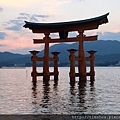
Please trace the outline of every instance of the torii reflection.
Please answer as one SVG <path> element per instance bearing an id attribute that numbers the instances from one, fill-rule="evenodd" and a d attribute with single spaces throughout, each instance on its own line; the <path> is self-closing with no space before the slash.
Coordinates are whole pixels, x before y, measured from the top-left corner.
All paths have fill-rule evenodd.
<path id="1" fill-rule="evenodd" d="M 43 92 L 42 103 L 39 105 L 43 108 L 48 108 L 50 96 L 49 94 L 50 92 L 50 86 L 49 82 L 43 82 L 43 90 L 42 94 Z"/>
<path id="2" fill-rule="evenodd" d="M 50 104 L 50 93 L 49 95 L 50 91 L 50 87 L 49 80 L 48 82 L 44 82 L 41 84 L 40 84 L 36 82 L 36 85 L 35 83 L 31 84 L 33 85 L 32 88 L 32 99 L 33 109 L 32 107 L 33 111 L 32 109 L 33 113 L 50 112 L 45 108 L 48 108 Z"/>
<path id="3" fill-rule="evenodd" d="M 87 96 L 86 89 L 86 84 L 88 83 L 81 81 L 79 81 L 78 88 L 78 92 L 77 97 L 78 95 L 79 102 L 78 107 L 79 105 L 79 111 L 81 112 L 85 112 L 87 110 L 86 101 L 86 94 Z"/>
<path id="4" fill-rule="evenodd" d="M 72 114 L 72 112 L 77 114 L 79 113 L 83 113 L 87 112 L 89 106 L 90 108 L 91 106 L 91 110 L 94 109 L 94 104 L 89 104 L 94 102 L 91 101 L 95 101 L 95 94 L 94 96 L 95 92 L 94 81 L 85 81 L 87 82 L 80 81 L 76 87 L 74 83 L 70 84 L 70 98 L 69 96 L 70 103 L 70 107 L 69 107 L 71 112 Z M 90 85 L 86 84 L 89 82 L 90 82 Z"/>
<path id="5" fill-rule="evenodd" d="M 32 85 L 32 101 L 33 107 L 32 109 L 33 113 L 42 113 L 40 112 L 44 113 L 48 113 L 52 112 L 50 111 L 52 102 L 51 99 L 52 99 L 51 97 L 52 93 L 51 95 L 52 91 L 51 93 L 52 90 L 50 86 L 50 82 L 51 84 L 53 81 L 46 81 L 40 82 L 42 81 L 36 81 L 38 82 L 33 82 Z M 57 91 L 58 87 L 57 89 L 58 84 L 58 80 L 54 80 L 54 81 L 53 88 L 54 95 L 56 96 L 58 95 L 57 93 L 58 89 Z"/>

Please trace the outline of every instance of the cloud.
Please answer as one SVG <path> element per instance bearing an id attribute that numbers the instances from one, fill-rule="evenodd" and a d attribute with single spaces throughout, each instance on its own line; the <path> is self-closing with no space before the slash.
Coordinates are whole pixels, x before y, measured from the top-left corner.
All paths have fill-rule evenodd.
<path id="1" fill-rule="evenodd" d="M 7 45 L 0 44 L 0 47 L 3 47 Z"/>
<path id="2" fill-rule="evenodd" d="M 36 14 L 31 15 L 31 14 L 24 13 L 20 13 L 19 17 L 17 18 L 22 19 L 26 19 L 30 21 L 33 20 L 34 22 L 39 21 L 36 19 L 43 18 L 41 19 L 45 18 L 43 19 L 50 17 L 49 15 L 41 14 L 40 15 Z"/>
<path id="3" fill-rule="evenodd" d="M 0 37 L 1 41 L 3 38 L 4 40 L 7 35 L 6 33 L 2 32 L 0 32 Z"/>
<path id="4" fill-rule="evenodd" d="M 51 16 L 47 15 L 39 15 L 33 14 L 37 17 L 42 18 L 47 18 Z"/>
<path id="5" fill-rule="evenodd" d="M 6 29 L 11 30 L 18 31 L 22 29 L 23 24 L 23 20 L 11 20 L 7 23 L 11 25 L 12 24 L 14 25 L 6 28 Z"/>
<path id="6" fill-rule="evenodd" d="M 76 32 L 69 32 L 68 37 L 76 37 L 78 34 L 77 30 Z"/>
<path id="7" fill-rule="evenodd" d="M 30 15 L 26 13 L 20 13 L 19 15 L 27 17 L 30 17 Z"/>
<path id="8" fill-rule="evenodd" d="M 34 14 L 30 17 L 30 21 L 33 22 L 39 22 L 38 18 L 39 19 L 40 18 L 45 19 L 51 16 L 47 15 L 40 15 Z"/>
<path id="9" fill-rule="evenodd" d="M 98 34 L 99 40 L 120 40 L 120 32 L 115 32 L 117 33 L 111 32 L 105 32 L 103 33 L 101 32 L 96 33 Z"/>
<path id="10" fill-rule="evenodd" d="M 0 8 L 0 12 L 3 12 L 3 8 L 1 6 Z"/>
<path id="11" fill-rule="evenodd" d="M 39 22 L 39 19 L 43 19 L 41 20 L 46 19 L 51 16 L 42 14 L 41 15 L 33 14 L 33 15 L 25 13 L 20 13 L 18 17 L 16 19 L 12 20 L 11 20 L 5 24 L 7 25 L 5 26 L 9 26 L 7 27 L 6 28 L 6 29 L 16 31 L 18 31 L 22 29 L 24 24 L 25 24 L 24 21 L 37 22 Z"/>

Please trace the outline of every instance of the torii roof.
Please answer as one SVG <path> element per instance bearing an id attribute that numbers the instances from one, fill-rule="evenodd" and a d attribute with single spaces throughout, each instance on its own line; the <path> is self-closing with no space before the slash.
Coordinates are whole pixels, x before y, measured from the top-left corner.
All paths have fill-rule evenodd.
<path id="1" fill-rule="evenodd" d="M 104 15 L 93 18 L 83 20 L 73 21 L 65 22 L 49 23 L 34 23 L 25 21 L 25 25 L 23 27 L 31 29 L 33 32 L 34 33 L 39 33 L 52 32 L 67 31 L 67 32 L 70 31 L 82 31 L 86 30 L 97 29 L 99 25 L 106 23 L 108 23 L 107 15 L 108 17 L 109 13 L 108 13 L 106 14 L 104 14 Z"/>

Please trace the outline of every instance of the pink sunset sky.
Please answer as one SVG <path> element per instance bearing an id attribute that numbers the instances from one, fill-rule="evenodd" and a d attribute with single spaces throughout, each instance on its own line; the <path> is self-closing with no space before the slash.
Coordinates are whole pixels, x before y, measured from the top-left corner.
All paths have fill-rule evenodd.
<path id="1" fill-rule="evenodd" d="M 100 26 L 98 30 L 96 30 L 85 32 L 86 35 L 99 35 L 98 39 L 101 40 L 116 40 L 120 41 L 120 6 L 120 0 L 0 0 L 0 52 L 1 52 L 7 51 L 15 53 L 28 54 L 30 50 L 34 50 L 32 49 L 38 50 L 42 50 L 44 45 L 45 44 L 36 44 L 38 45 L 33 44 L 33 40 L 31 39 L 37 38 L 41 38 L 44 36 L 40 34 L 36 36 L 36 35 L 33 34 L 31 30 L 23 28 L 24 22 L 24 21 L 35 22 L 55 22 L 70 21 L 86 19 L 96 17 L 105 14 L 109 12 L 110 13 L 108 17 L 109 21 L 109 23 L 101 25 Z"/>

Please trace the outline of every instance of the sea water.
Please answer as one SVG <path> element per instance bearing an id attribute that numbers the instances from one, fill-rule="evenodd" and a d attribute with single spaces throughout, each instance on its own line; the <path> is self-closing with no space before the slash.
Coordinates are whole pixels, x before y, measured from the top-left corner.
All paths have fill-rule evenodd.
<path id="1" fill-rule="evenodd" d="M 60 67 L 59 70 L 59 78 L 58 83 L 54 83 L 54 79 L 52 76 L 48 84 L 44 84 L 42 78 L 43 77 L 38 77 L 37 80 L 37 85 L 33 87 L 31 75 L 32 67 L 27 67 L 29 68 L 1 68 L 0 71 L 0 114 L 120 114 L 120 67 L 95 67 L 95 81 L 92 85 L 90 82 L 89 77 L 87 77 L 87 81 L 85 85 L 80 85 L 78 84 L 79 80 L 77 77 L 76 80 L 74 87 L 70 85 L 69 71 L 69 67 Z M 42 68 L 37 68 L 37 71 L 40 72 L 42 71 Z M 50 68 L 51 71 L 53 71 L 53 68 Z M 89 68 L 87 68 L 87 71 L 89 71 Z M 77 72 L 77 67 L 76 70 Z"/>

